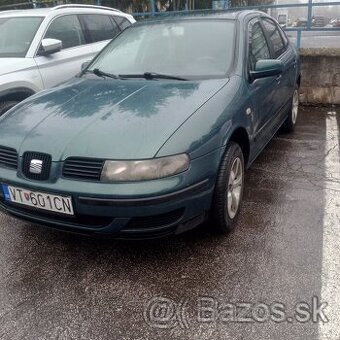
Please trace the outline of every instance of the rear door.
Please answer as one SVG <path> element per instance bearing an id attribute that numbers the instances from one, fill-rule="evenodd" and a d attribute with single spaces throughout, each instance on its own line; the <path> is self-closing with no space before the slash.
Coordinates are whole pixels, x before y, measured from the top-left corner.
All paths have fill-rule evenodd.
<path id="1" fill-rule="evenodd" d="M 64 15 L 53 19 L 46 31 L 43 38 L 50 38 L 57 39 L 62 41 L 62 50 L 53 54 L 45 56 L 38 53 L 35 59 L 44 83 L 45 88 L 51 87 L 61 82 L 71 78 L 81 71 L 81 63 L 93 59 L 94 53 L 91 47 L 86 41 L 85 36 L 78 18 L 77 15 Z"/>
<path id="2" fill-rule="evenodd" d="M 275 99 L 279 104 L 278 112 L 276 112 L 280 115 L 279 110 L 284 110 L 290 103 L 294 88 L 296 77 L 296 69 L 297 63 L 296 56 L 291 47 L 286 36 L 282 30 L 277 23 L 273 20 L 266 17 L 262 18 L 262 22 L 265 33 L 267 36 L 271 50 L 272 58 L 280 60 L 283 62 L 284 68 L 282 74 L 278 78 L 278 88 L 275 95 Z"/>

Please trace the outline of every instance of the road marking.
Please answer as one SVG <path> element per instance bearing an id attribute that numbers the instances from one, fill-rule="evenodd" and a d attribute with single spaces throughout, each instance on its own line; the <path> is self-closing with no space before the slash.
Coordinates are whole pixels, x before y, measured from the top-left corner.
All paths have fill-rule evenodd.
<path id="1" fill-rule="evenodd" d="M 319 339 L 326 340 L 335 340 L 340 338 L 340 168 L 339 145 L 339 133 L 337 121 L 340 117 L 337 117 L 335 112 L 329 112 L 326 121 L 326 129 L 325 158 L 324 162 L 326 179 L 325 186 L 323 232 L 322 267 L 322 277 L 321 300 L 328 303 L 325 313 L 330 322 L 327 323 L 319 323 Z"/>

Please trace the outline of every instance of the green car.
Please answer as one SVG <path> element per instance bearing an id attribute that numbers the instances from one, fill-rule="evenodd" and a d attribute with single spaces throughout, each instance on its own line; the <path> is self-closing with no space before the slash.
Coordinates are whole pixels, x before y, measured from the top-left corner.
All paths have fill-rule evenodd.
<path id="1" fill-rule="evenodd" d="M 75 78 L 57 87 L 39 93 L 19 104 L 5 114 L 0 120 L 0 206 L 3 211 L 21 219 L 70 231 L 93 234 L 109 234 L 118 238 L 156 238 L 184 232 L 210 219 L 209 227 L 223 233 L 231 231 L 240 212 L 245 171 L 281 126 L 285 131 L 292 131 L 297 119 L 300 76 L 298 53 L 276 21 L 262 12 L 245 11 L 201 16 L 176 17 L 139 23 L 128 28 L 118 36 Z"/>

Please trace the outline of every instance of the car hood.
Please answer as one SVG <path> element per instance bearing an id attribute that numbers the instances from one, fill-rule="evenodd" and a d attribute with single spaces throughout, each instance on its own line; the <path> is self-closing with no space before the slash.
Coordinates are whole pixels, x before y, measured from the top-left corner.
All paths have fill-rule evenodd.
<path id="1" fill-rule="evenodd" d="M 54 161 L 60 161 L 72 156 L 101 158 L 108 159 L 135 159 L 152 158 L 172 134 L 200 107 L 225 85 L 228 80 L 222 79 L 199 81 L 164 81 L 83 79 L 78 78 L 54 89 L 45 91 L 30 98 L 10 111 L 0 119 L 0 145 L 16 148 L 21 156 L 26 151 L 36 151 L 51 154 Z"/>
<path id="2" fill-rule="evenodd" d="M 31 58 L 0 58 L 0 76 L 18 71 L 19 71 L 32 67 L 36 67 L 33 59 Z"/>

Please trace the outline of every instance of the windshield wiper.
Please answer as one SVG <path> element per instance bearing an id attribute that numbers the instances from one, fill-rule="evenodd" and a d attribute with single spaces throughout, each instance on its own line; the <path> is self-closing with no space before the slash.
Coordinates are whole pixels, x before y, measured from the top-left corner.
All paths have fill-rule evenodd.
<path id="1" fill-rule="evenodd" d="M 181 77 L 163 74 L 152 72 L 144 72 L 146 73 L 138 74 L 123 74 L 118 76 L 121 78 L 143 78 L 147 80 L 160 79 L 170 79 L 174 80 L 187 81 L 187 79 Z"/>
<path id="2" fill-rule="evenodd" d="M 99 77 L 106 77 L 114 79 L 120 79 L 120 76 L 105 72 L 100 70 L 101 69 L 96 68 L 92 70 L 87 70 L 83 73 L 90 73 L 94 74 Z"/>

